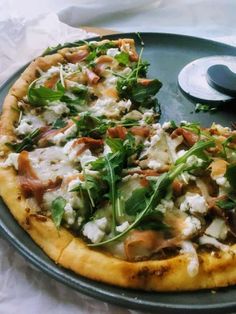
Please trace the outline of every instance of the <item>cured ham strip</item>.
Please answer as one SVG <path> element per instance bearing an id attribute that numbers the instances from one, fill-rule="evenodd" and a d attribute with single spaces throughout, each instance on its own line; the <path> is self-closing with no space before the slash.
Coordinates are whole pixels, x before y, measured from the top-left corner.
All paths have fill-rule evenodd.
<path id="1" fill-rule="evenodd" d="M 171 137 L 171 138 L 175 138 L 181 135 L 182 135 L 184 139 L 187 143 L 188 144 L 191 146 L 193 146 L 199 139 L 198 135 L 195 134 L 189 131 L 184 129 L 185 128 L 178 128 L 172 132 Z"/>
<path id="2" fill-rule="evenodd" d="M 137 230 L 133 230 L 124 242 L 125 252 L 127 259 L 132 261 L 133 260 L 141 259 L 146 257 L 150 257 L 152 254 L 157 252 L 164 248 L 169 247 L 178 246 L 180 240 L 176 238 L 164 239 L 163 234 L 152 230 L 141 231 Z"/>
<path id="3" fill-rule="evenodd" d="M 79 50 L 75 52 L 66 54 L 66 57 L 68 61 L 72 63 L 76 63 L 82 61 L 87 57 L 89 53 L 88 50 L 85 49 L 81 50 L 83 49 Z"/>
<path id="4" fill-rule="evenodd" d="M 150 134 L 150 129 L 148 127 L 144 126 L 135 126 L 137 127 L 133 127 L 131 128 L 131 132 L 133 135 L 142 136 L 140 137 L 145 137 L 145 138 L 149 136 Z"/>
<path id="5" fill-rule="evenodd" d="M 101 55 L 103 56 L 98 57 L 95 62 L 96 64 L 94 68 L 94 72 L 99 75 L 101 75 L 108 66 L 110 64 L 115 60 L 111 57 L 106 55 Z"/>
<path id="6" fill-rule="evenodd" d="M 39 179 L 31 165 L 29 157 L 29 152 L 25 151 L 22 151 L 19 156 L 18 159 L 18 171 L 19 179 L 22 190 L 25 197 L 28 198 L 32 196 L 35 198 L 38 204 L 41 204 L 43 199 L 43 194 L 47 191 L 53 190 L 57 188 L 61 185 L 62 179 L 58 177 L 57 177 L 55 181 L 49 180 L 46 185 Z"/>
<path id="7" fill-rule="evenodd" d="M 77 156 L 81 155 L 86 149 L 90 149 L 91 150 L 99 148 L 102 144 L 103 146 L 103 140 L 101 139 L 95 139 L 88 137 L 82 137 L 78 139 L 73 143 L 72 147 L 75 147 L 76 145 L 83 144 L 79 150 L 77 152 Z"/>
<path id="8" fill-rule="evenodd" d="M 67 129 L 73 125 L 73 123 L 72 121 L 68 121 L 67 125 L 65 127 L 58 129 L 51 129 L 48 127 L 43 128 L 41 129 L 40 138 L 38 142 L 38 146 L 41 147 L 46 147 L 49 143 L 51 138 L 60 133 L 62 133 L 66 131 Z"/>
<path id="9" fill-rule="evenodd" d="M 100 77 L 95 73 L 91 70 L 90 69 L 86 69 L 87 79 L 89 84 L 94 85 L 92 84 L 97 84 L 100 79 Z"/>
<path id="10" fill-rule="evenodd" d="M 115 127 L 109 128 L 107 131 L 109 137 L 114 138 L 126 139 L 125 138 L 127 133 L 127 129 L 125 127 L 121 126 L 117 126 Z"/>
<path id="11" fill-rule="evenodd" d="M 55 87 L 55 85 L 57 82 L 59 78 L 59 73 L 58 75 L 57 73 L 52 76 L 52 77 L 45 81 L 44 86 L 51 89 L 54 87 Z"/>

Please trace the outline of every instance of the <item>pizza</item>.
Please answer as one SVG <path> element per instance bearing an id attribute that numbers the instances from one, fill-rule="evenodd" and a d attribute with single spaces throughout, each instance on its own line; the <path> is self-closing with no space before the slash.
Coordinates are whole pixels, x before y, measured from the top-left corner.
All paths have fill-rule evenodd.
<path id="1" fill-rule="evenodd" d="M 148 63 L 142 59 L 142 49 L 139 55 L 131 38 L 118 40 L 84 41 L 36 59 L 30 64 L 11 88 L 4 101 L 0 127 L 0 195 L 17 221 L 32 238 L 55 263 L 87 278 L 122 287 L 158 291 L 194 290 L 226 286 L 236 284 L 236 193 L 236 132 L 228 128 L 215 123 L 205 129 L 197 123 L 183 121 L 177 125 L 174 121 L 167 121 L 161 125 L 158 121 L 160 115 L 156 95 L 163 84 L 159 80 L 148 76 Z"/>

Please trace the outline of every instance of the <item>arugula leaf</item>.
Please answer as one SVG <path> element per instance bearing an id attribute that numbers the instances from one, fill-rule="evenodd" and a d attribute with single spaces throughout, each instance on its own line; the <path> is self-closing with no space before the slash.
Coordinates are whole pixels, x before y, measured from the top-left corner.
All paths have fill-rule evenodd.
<path id="1" fill-rule="evenodd" d="M 66 204 L 66 200 L 62 197 L 60 196 L 53 200 L 51 207 L 51 212 L 52 218 L 56 227 L 58 228 L 60 227 L 63 216 L 63 215 L 65 211 L 64 209 Z"/>
<path id="2" fill-rule="evenodd" d="M 164 194 L 173 180 L 182 172 L 187 169 L 186 168 L 186 163 L 181 163 L 183 164 L 177 165 L 171 170 L 170 171 L 159 176 L 154 186 L 154 190 L 152 194 L 148 200 L 146 204 L 146 206 L 136 217 L 136 218 L 132 224 L 126 230 L 115 236 L 99 243 L 93 244 L 88 244 L 88 246 L 99 246 L 118 240 L 134 228 L 139 225 L 139 224 L 143 219 L 146 216 L 154 209 L 155 209 L 158 204 L 163 197 Z"/>
<path id="3" fill-rule="evenodd" d="M 236 164 L 230 164 L 229 166 L 228 164 L 227 170 L 225 176 L 229 182 L 231 187 L 234 189 L 236 189 Z"/>
<path id="4" fill-rule="evenodd" d="M 36 129 L 25 137 L 24 137 L 22 141 L 15 143 L 6 143 L 6 147 L 7 146 L 13 150 L 17 153 L 19 153 L 24 150 L 30 151 L 36 143 L 39 135 L 40 133 L 40 129 Z"/>
<path id="5" fill-rule="evenodd" d="M 205 104 L 197 103 L 195 106 L 195 111 L 196 113 L 201 112 L 208 112 L 213 113 L 217 111 L 217 108 L 212 106 L 213 105 Z"/>
<path id="6" fill-rule="evenodd" d="M 216 202 L 217 206 L 221 207 L 219 208 L 225 209 L 227 210 L 236 208 L 236 202 L 230 199 L 226 199 L 224 200 L 220 200 Z"/>
<path id="7" fill-rule="evenodd" d="M 123 51 L 121 52 L 115 56 L 115 58 L 119 63 L 121 65 L 128 66 L 130 62 L 129 55 L 129 54 Z"/>
<path id="8" fill-rule="evenodd" d="M 123 143 L 124 141 L 119 138 L 109 138 L 109 136 L 106 140 L 106 144 L 111 148 L 112 153 L 115 153 L 123 150 Z"/>
<path id="9" fill-rule="evenodd" d="M 201 141 L 197 142 L 182 156 L 176 160 L 175 164 L 177 165 L 183 163 L 187 161 L 188 157 L 193 156 L 191 155 L 199 156 L 199 154 L 200 154 L 202 158 L 202 155 L 203 151 L 207 148 L 211 147 L 215 145 L 215 141 L 213 140 L 209 140 L 211 141 Z"/>
<path id="10" fill-rule="evenodd" d="M 67 122 L 59 118 L 57 119 L 56 119 L 52 125 L 52 129 L 59 129 L 65 127 L 67 124 Z"/>
<path id="11" fill-rule="evenodd" d="M 108 42 L 101 45 L 97 45 L 93 43 L 88 43 L 88 47 L 90 51 L 90 52 L 86 59 L 85 59 L 88 64 L 88 66 L 92 66 L 91 67 L 95 66 L 94 60 L 101 55 L 107 54 L 106 53 L 108 49 L 116 47 L 116 45 L 112 42 Z"/>
<path id="12" fill-rule="evenodd" d="M 146 205 L 146 198 L 148 190 L 147 188 L 140 188 L 133 191 L 131 196 L 130 197 L 125 203 L 125 210 L 128 215 L 135 215 L 144 209 Z"/>
<path id="13" fill-rule="evenodd" d="M 133 103 L 137 105 L 141 105 L 148 108 L 155 105 L 156 101 L 154 98 L 153 98 L 160 89 L 162 85 L 162 84 L 159 80 L 155 79 L 147 85 L 144 85 L 138 82 L 136 78 L 129 78 L 130 77 L 123 79 L 124 78 L 119 78 L 117 82 L 117 90 L 121 98 L 130 99 Z"/>
<path id="14" fill-rule="evenodd" d="M 30 103 L 31 104 L 37 107 L 38 106 L 45 106 L 49 104 L 51 102 L 60 100 L 61 98 L 64 94 L 64 92 L 59 90 L 52 90 L 52 89 L 41 86 L 37 88 L 35 86 L 35 82 L 32 82 L 34 83 L 30 85 L 28 91 L 28 99 Z"/>
<path id="15" fill-rule="evenodd" d="M 144 230 L 148 230 L 163 231 L 167 231 L 169 230 L 169 226 L 162 222 L 163 221 L 157 220 L 153 220 L 155 221 L 142 221 L 139 225 L 138 229 Z"/>

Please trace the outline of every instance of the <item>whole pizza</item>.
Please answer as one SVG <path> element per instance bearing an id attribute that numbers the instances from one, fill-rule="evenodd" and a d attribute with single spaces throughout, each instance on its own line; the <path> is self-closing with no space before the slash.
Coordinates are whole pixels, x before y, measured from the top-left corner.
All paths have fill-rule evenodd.
<path id="1" fill-rule="evenodd" d="M 31 63 L 12 87 L 4 101 L 0 127 L 0 195 L 17 221 L 50 258 L 60 265 L 88 278 L 117 286 L 158 291 L 190 290 L 228 286 L 236 283 L 236 192 L 236 132 L 217 123 L 203 129 L 199 124 L 183 121 L 178 125 L 173 121 L 167 121 L 162 125 L 157 121 L 160 115 L 156 95 L 162 85 L 158 79 L 148 77 L 147 73 L 149 64 L 142 59 L 142 49 L 138 56 L 133 39 L 118 39 L 120 40 L 84 41 L 37 59 Z"/>

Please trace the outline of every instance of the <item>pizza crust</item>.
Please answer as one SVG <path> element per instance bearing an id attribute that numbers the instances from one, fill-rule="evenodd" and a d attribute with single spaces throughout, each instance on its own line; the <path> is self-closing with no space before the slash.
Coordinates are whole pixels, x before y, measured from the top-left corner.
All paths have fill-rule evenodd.
<path id="1" fill-rule="evenodd" d="M 50 258 L 60 265 L 88 278 L 98 281 L 127 288 L 158 291 L 175 291 L 192 290 L 221 287 L 234 284 L 236 283 L 236 257 L 235 255 L 236 245 L 232 246 L 230 252 L 218 252 L 215 256 L 207 253 L 199 254 L 200 265 L 198 274 L 194 277 L 190 277 L 187 268 L 189 261 L 188 253 L 164 260 L 152 260 L 133 263 L 116 258 L 101 250 L 93 249 L 89 248 L 82 240 L 76 237 L 62 226 L 58 231 L 51 219 L 43 216 L 37 215 L 35 209 L 29 206 L 28 202 L 24 197 L 21 192 L 16 172 L 12 169 L 6 169 L 0 168 L 0 194 L 6 204 L 17 221 L 28 233 Z M 3 104 L 3 112 L 1 117 L 0 132 L 1 137 L 5 136 L 14 137 L 13 129 L 14 123 L 18 117 L 18 113 L 11 107 L 16 107 L 18 99 L 25 96 L 28 86 L 36 78 L 38 66 L 43 72 L 53 65 L 64 62 L 64 56 L 65 50 L 61 50 L 60 53 L 49 56 L 39 58 L 32 62 L 13 86 L 9 92 Z M 0 149 L 6 151 L 6 147 L 1 145 Z"/>

